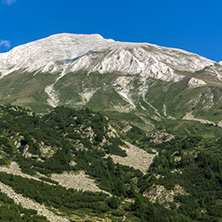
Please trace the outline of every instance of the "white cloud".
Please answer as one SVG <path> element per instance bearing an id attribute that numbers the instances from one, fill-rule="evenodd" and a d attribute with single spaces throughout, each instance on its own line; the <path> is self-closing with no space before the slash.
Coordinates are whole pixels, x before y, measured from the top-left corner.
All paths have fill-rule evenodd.
<path id="1" fill-rule="evenodd" d="M 18 0 L 2 0 L 2 3 L 5 4 L 9 5 L 9 6 L 16 2 Z"/>
<path id="2" fill-rule="evenodd" d="M 6 49 L 9 49 L 11 46 L 10 41 L 6 40 L 0 40 L 0 50 L 2 46 L 3 47 Z"/>

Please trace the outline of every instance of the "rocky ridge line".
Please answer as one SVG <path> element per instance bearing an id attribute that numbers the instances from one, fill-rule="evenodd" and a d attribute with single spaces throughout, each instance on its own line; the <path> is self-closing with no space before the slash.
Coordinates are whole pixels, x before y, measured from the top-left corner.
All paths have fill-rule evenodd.
<path id="1" fill-rule="evenodd" d="M 2 77 L 9 74 L 14 71 L 19 70 L 42 73 L 62 73 L 65 69 L 65 73 L 75 72 L 81 70 L 86 70 L 89 72 L 98 72 L 102 74 L 113 72 L 119 72 L 133 75 L 138 74 L 143 78 L 149 77 L 163 80 L 164 81 L 178 81 L 182 79 L 184 75 L 178 75 L 175 70 L 195 73 L 197 71 L 203 70 L 205 67 L 214 66 L 215 62 L 192 53 L 177 49 L 161 47 L 159 46 L 146 43 L 134 43 L 120 42 L 108 39 L 105 39 L 101 36 L 96 34 L 88 35 L 68 34 L 64 33 L 55 35 L 19 46 L 6 53 L 0 53 L 0 72 Z"/>

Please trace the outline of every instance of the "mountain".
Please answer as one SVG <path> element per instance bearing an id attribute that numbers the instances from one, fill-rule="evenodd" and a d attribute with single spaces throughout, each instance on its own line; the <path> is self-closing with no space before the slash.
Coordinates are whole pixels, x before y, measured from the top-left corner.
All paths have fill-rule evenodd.
<path id="1" fill-rule="evenodd" d="M 148 130 L 153 129 L 163 121 L 188 119 L 207 122 L 220 126 L 222 117 L 222 95 L 221 91 L 222 83 L 222 64 L 182 50 L 162 47 L 145 43 L 127 43 L 106 39 L 99 35 L 56 34 L 50 37 L 19 46 L 6 53 L 0 53 L 0 104 L 10 103 L 16 105 L 21 105 L 39 112 L 44 112 L 59 105 L 63 105 L 76 108 L 88 107 L 114 117 L 120 115 L 122 119 L 130 120 L 133 124 Z"/>
<path id="2" fill-rule="evenodd" d="M 17 47 L 6 53 L 0 53 L 0 141 L 0 221 L 52 221 L 71 221 L 150 221 L 154 222 L 165 221 L 222 221 L 222 161 L 221 157 L 222 131 L 222 65 L 197 55 L 177 49 L 171 49 L 145 43 L 123 43 L 105 39 L 98 35 L 59 34 Z"/>

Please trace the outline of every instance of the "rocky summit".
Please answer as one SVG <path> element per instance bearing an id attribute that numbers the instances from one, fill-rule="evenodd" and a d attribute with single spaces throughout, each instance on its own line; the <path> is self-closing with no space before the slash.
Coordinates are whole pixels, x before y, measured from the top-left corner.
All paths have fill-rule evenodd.
<path id="1" fill-rule="evenodd" d="M 166 48 L 146 43 L 129 43 L 119 42 L 109 39 L 105 39 L 101 36 L 97 34 L 88 35 L 66 34 L 57 34 L 40 40 L 16 47 L 9 52 L 0 55 L 1 62 L 0 65 L 0 69 L 2 77 L 14 71 L 23 70 L 31 72 L 56 73 L 63 72 L 63 76 L 69 72 L 75 72 L 81 70 L 86 70 L 89 72 L 93 72 L 97 71 L 102 74 L 118 71 L 127 74 L 139 74 L 145 77 L 150 77 L 167 81 L 178 81 L 183 77 L 177 71 L 195 72 L 200 71 L 209 66 L 213 66 L 217 64 L 214 62 L 199 56 L 182 50 Z"/>

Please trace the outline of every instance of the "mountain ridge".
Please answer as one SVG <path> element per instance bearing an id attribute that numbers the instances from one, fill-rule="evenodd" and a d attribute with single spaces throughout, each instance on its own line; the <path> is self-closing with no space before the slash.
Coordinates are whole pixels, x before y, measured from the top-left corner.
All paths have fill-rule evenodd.
<path id="1" fill-rule="evenodd" d="M 134 57 L 136 53 L 137 59 L 144 52 L 140 47 L 145 47 L 152 48 L 149 53 L 141 56 L 149 56 L 152 58 L 153 54 L 151 51 L 153 49 L 157 51 L 157 56 L 154 56 L 154 59 L 158 57 L 158 50 L 161 51 L 166 50 L 168 54 L 172 57 L 174 53 L 183 53 L 181 54 L 195 57 L 198 60 L 190 64 L 194 66 L 191 71 L 198 71 L 208 66 L 216 63 L 205 58 L 192 53 L 187 52 L 183 50 L 170 48 L 162 47 L 156 45 L 145 43 L 139 43 L 117 42 L 109 39 L 105 39 L 101 36 L 97 34 L 88 35 L 70 34 L 56 34 L 58 35 L 53 35 L 46 38 L 31 42 L 14 48 L 8 52 L 0 54 L 1 62 L 1 66 L 15 66 L 15 68 L 27 69 L 27 66 L 29 66 L 28 71 L 36 71 L 41 68 L 43 72 L 54 72 L 58 71 L 49 67 L 53 63 L 71 63 L 75 60 L 81 59 L 81 58 L 95 51 L 97 53 L 104 50 L 118 51 L 119 51 L 121 58 L 121 52 L 124 53 L 124 49 L 128 47 L 131 49 L 135 50 Z M 165 58 L 160 56 L 160 62 L 162 62 L 161 59 L 170 59 L 166 54 Z M 43 64 L 35 64 L 37 62 L 42 60 Z M 198 64 L 200 59 L 204 65 Z M 55 53 L 57 49 L 59 51 L 59 55 Z M 15 65 L 19 64 L 21 65 L 16 67 Z M 139 48 L 136 52 L 135 48 Z M 180 61 L 180 63 L 184 63 L 184 61 Z M 34 63 L 34 67 L 31 63 L 35 62 Z M 3 76 L 6 75 L 3 71 Z M 122 56 L 129 56 L 128 54 Z M 37 61 L 35 57 L 38 57 Z M 165 60 L 167 62 L 173 62 Z M 10 65 L 7 64 L 9 61 Z M 102 71 L 104 72 L 108 70 Z"/>

